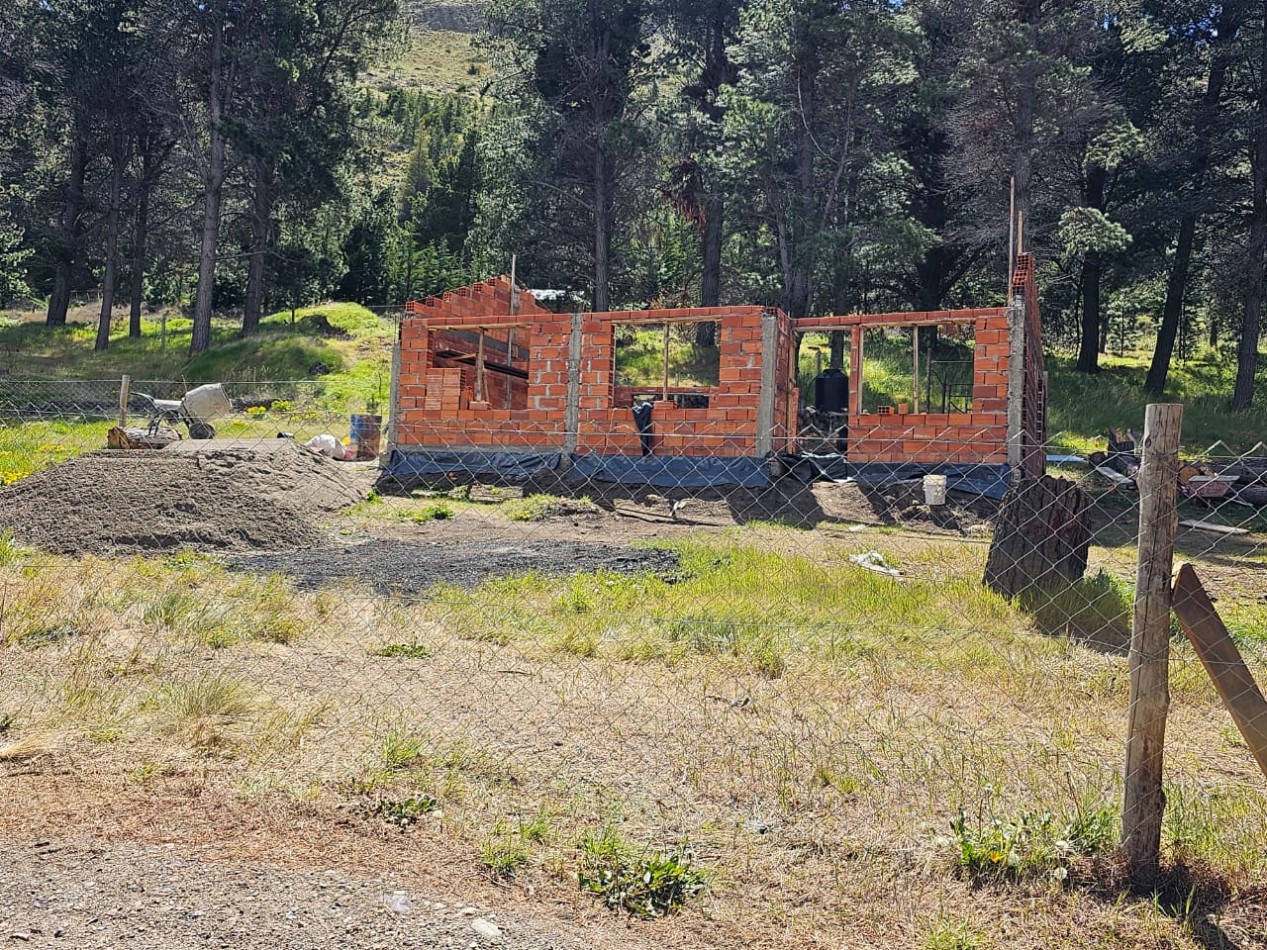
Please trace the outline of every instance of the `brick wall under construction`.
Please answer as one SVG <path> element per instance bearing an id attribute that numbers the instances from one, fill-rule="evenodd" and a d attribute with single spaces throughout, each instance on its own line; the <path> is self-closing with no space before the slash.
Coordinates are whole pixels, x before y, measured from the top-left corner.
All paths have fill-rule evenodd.
<path id="1" fill-rule="evenodd" d="M 549 450 L 610 455 L 641 455 L 642 443 L 631 411 L 635 387 L 616 385 L 616 325 L 717 322 L 718 384 L 688 388 L 706 407 L 679 406 L 673 397 L 653 402 L 651 447 L 654 454 L 750 457 L 793 449 L 796 408 L 795 384 L 790 358 L 767 366 L 764 354 L 790 352 L 790 321 L 780 312 L 755 306 L 568 314 L 551 313 L 522 292 L 512 315 L 510 282 L 500 278 L 410 305 L 401 329 L 395 432 L 396 446 Z M 476 380 L 478 338 L 482 333 L 486 366 L 498 357 L 504 361 Z"/>
<path id="2" fill-rule="evenodd" d="M 636 456 L 644 446 L 631 410 L 638 388 L 619 384 L 616 375 L 616 335 L 618 325 L 667 325 L 707 321 L 717 323 L 718 379 L 713 386 L 672 387 L 653 403 L 651 453 L 658 455 L 762 457 L 796 451 L 799 402 L 795 374 L 800 334 L 811 331 L 849 331 L 852 341 L 848 452 L 850 462 L 1025 464 L 1028 471 L 1044 438 L 1045 382 L 1032 256 L 1022 254 L 1010 286 L 1020 306 L 920 313 L 858 314 L 792 320 L 778 310 L 754 306 L 563 314 L 551 312 L 502 277 L 409 305 L 401 329 L 393 430 L 395 447 L 537 451 Z M 971 325 L 974 343 L 970 412 L 863 412 L 861 382 L 867 329 L 924 326 Z M 1022 356 L 1020 367 L 1011 359 L 1018 346 Z"/>

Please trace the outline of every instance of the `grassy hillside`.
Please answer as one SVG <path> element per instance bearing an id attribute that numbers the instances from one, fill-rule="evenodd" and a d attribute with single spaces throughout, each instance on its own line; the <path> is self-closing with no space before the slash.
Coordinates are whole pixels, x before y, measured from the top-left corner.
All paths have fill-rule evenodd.
<path id="1" fill-rule="evenodd" d="M 367 85 L 385 92 L 395 89 L 413 89 L 437 93 L 477 95 L 488 79 L 491 72 L 481 53 L 473 47 L 474 34 L 414 26 L 410 36 L 410 44 L 399 59 L 376 66 L 366 76 Z"/>
<path id="2" fill-rule="evenodd" d="M 258 333 L 243 339 L 235 322 L 213 323 L 213 347 L 192 360 L 188 356 L 192 321 L 180 316 L 143 320 L 141 338 L 115 337 L 106 353 L 93 353 L 96 326 L 74 322 L 53 330 L 39 322 L 10 318 L 0 320 L 0 368 L 10 379 L 111 379 L 126 373 L 139 380 L 165 380 L 193 382 L 321 381 L 324 398 L 331 407 L 354 409 L 371 396 L 386 393 L 390 364 L 391 323 L 357 304 L 327 303 L 297 311 L 293 324 L 289 311 L 266 316 Z"/>

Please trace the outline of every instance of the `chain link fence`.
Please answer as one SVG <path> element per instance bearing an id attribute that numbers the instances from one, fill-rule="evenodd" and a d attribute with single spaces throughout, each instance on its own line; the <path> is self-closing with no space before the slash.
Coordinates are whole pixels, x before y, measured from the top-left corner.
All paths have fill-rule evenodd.
<path id="1" fill-rule="evenodd" d="M 641 916 L 700 901 L 724 946 L 765 933 L 793 945 L 832 945 L 841 932 L 885 934 L 891 946 L 922 946 L 957 919 L 941 882 L 1020 882 L 1058 908 L 1026 925 L 1036 944 L 1066 932 L 1067 891 L 1108 877 L 1120 831 L 1140 510 L 1139 449 L 1122 443 L 1091 460 L 1049 447 L 1048 474 L 1078 487 L 1088 548 L 1077 578 L 1000 594 L 983 583 L 992 544 L 999 545 L 1003 494 L 992 471 L 850 473 L 847 468 L 789 463 L 747 485 L 696 485 L 702 462 L 678 484 L 621 484 L 604 471 L 545 471 L 486 477 L 445 465 L 389 480 L 375 461 L 333 461 L 302 448 L 316 434 L 349 435 L 345 404 L 317 383 L 226 385 L 234 411 L 216 422 L 217 438 L 153 451 L 102 452 L 119 412 L 118 381 L 5 381 L 0 387 L 0 556 L 1 770 L 37 776 L 64 766 L 152 788 L 194 772 L 223 793 L 292 802 L 405 836 L 448 835 L 471 850 L 482 873 L 509 886 L 568 886 Z M 1267 781 L 1178 624 L 1170 637 L 1163 855 L 1239 885 L 1267 883 Z M 1193 563 L 1253 676 L 1267 679 L 1267 450 L 1238 454 L 1219 444 L 1181 459 L 1175 558 Z M 133 424 L 148 420 L 136 393 L 178 399 L 177 384 L 133 381 Z M 1226 926 L 1247 947 L 1267 934 L 1251 914 Z M 970 913 L 991 915 L 1011 898 L 985 896 Z M 1124 917 L 1116 922 L 1129 944 L 1147 925 Z M 1081 913 L 1107 920 L 1113 902 Z M 705 442 L 679 448 L 699 458 Z"/>

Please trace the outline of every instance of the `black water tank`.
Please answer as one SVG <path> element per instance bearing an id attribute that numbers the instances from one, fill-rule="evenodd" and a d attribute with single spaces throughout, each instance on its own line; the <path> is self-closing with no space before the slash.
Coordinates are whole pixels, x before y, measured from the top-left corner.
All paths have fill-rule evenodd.
<path id="1" fill-rule="evenodd" d="M 814 406 L 821 413 L 842 413 L 847 411 L 849 396 L 849 376 L 839 368 L 832 367 L 825 370 L 815 378 Z"/>

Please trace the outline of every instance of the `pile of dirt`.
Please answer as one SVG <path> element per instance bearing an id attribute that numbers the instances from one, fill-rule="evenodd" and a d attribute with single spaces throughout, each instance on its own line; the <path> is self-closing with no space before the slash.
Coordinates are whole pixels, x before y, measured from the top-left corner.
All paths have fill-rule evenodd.
<path id="1" fill-rule="evenodd" d="M 315 455 L 288 440 L 248 442 L 183 442 L 162 451 L 102 451 L 76 457 L 0 490 L 0 526 L 12 530 L 15 539 L 60 554 L 148 552 L 184 548 L 199 550 L 283 550 L 321 544 L 326 536 L 318 525 L 320 517 L 340 510 L 364 498 L 373 474 Z"/>

